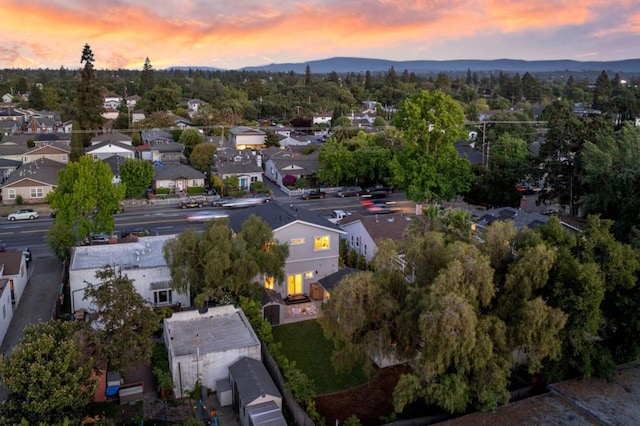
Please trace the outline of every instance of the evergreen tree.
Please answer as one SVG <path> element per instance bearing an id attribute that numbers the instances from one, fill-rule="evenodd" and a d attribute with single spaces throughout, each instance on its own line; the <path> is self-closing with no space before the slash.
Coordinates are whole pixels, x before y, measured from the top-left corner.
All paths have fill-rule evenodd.
<path id="1" fill-rule="evenodd" d="M 154 71 L 152 66 L 148 57 L 144 61 L 143 69 L 141 75 L 141 80 L 143 92 L 144 93 L 152 89 L 155 85 Z"/>
<path id="2" fill-rule="evenodd" d="M 81 74 L 81 79 L 78 85 L 75 103 L 75 119 L 78 125 L 76 131 L 80 131 L 82 134 L 83 147 L 88 146 L 92 135 L 96 133 L 103 122 L 102 111 L 103 113 L 103 97 L 99 88 L 96 75 L 94 68 L 94 56 L 89 45 L 85 44 L 82 54 L 81 61 L 84 65 Z"/>
<path id="3" fill-rule="evenodd" d="M 312 82 L 311 77 L 311 72 L 310 67 L 307 63 L 305 70 L 305 86 L 310 86 Z"/>

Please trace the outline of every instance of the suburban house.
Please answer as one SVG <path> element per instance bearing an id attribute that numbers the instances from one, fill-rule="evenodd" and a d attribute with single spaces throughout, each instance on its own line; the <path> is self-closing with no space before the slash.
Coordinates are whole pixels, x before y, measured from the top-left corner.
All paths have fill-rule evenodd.
<path id="1" fill-rule="evenodd" d="M 0 158 L 0 186 L 4 183 L 11 173 L 12 173 L 16 170 L 22 165 L 21 161 L 10 160 L 8 159 Z"/>
<path id="2" fill-rule="evenodd" d="M 24 154 L 31 150 L 33 146 L 28 142 L 34 140 L 34 135 L 22 134 L 17 134 L 15 135 L 10 135 L 4 136 L 0 142 L 0 158 L 22 162 Z"/>
<path id="3" fill-rule="evenodd" d="M 310 145 L 311 141 L 307 135 L 299 134 L 292 134 L 294 135 L 287 136 L 281 135 L 277 135 L 281 147 L 285 148 L 289 146 L 303 146 Z"/>
<path id="4" fill-rule="evenodd" d="M 258 359 L 244 357 L 229 367 L 229 378 L 234 409 L 238 412 L 241 426 L 265 425 L 276 426 L 286 426 L 287 423 L 282 413 L 282 396 L 272 379 L 263 363 Z"/>
<path id="5" fill-rule="evenodd" d="M 25 204 L 34 203 L 43 203 L 48 193 L 52 191 L 58 185 L 58 171 L 65 167 L 63 163 L 46 158 L 41 158 L 24 164 L 12 173 L 0 187 L 2 191 L 2 204 L 15 204 L 17 197 L 20 196 Z"/>
<path id="6" fill-rule="evenodd" d="M 241 151 L 229 148 L 220 148 L 217 152 L 214 167 L 214 171 L 221 181 L 232 176 L 237 176 L 239 184 L 238 189 L 249 190 L 253 182 L 262 182 L 263 169 L 262 168 L 262 155 L 247 150 Z"/>
<path id="7" fill-rule="evenodd" d="M 160 188 L 169 188 L 175 193 L 183 191 L 190 187 L 204 187 L 205 183 L 205 175 L 201 172 L 185 164 L 177 163 L 168 163 L 170 164 L 158 165 L 154 168 L 154 174 L 152 182 L 152 187 L 156 190 Z"/>
<path id="8" fill-rule="evenodd" d="M 322 124 L 330 125 L 333 114 L 332 112 L 326 112 L 324 113 L 319 113 L 313 116 L 313 125 Z"/>
<path id="9" fill-rule="evenodd" d="M 0 252 L 0 280 L 7 280 L 10 294 L 11 302 L 14 306 L 18 305 L 26 287 L 28 278 L 26 258 L 22 250 L 10 251 Z"/>
<path id="10" fill-rule="evenodd" d="M 205 309 L 176 312 L 169 318 L 165 318 L 163 335 L 174 385 L 174 392 L 177 397 L 184 397 L 194 388 L 198 379 L 203 386 L 213 391 L 219 391 L 219 384 L 229 380 L 229 367 L 245 357 L 261 361 L 261 343 L 242 310 L 231 305 L 225 305 Z"/>
<path id="11" fill-rule="evenodd" d="M 265 177 L 281 186 L 283 185 L 282 178 L 287 175 L 295 176 L 297 179 L 304 178 L 310 178 L 319 170 L 320 164 L 317 151 L 307 155 L 295 155 L 289 148 L 272 154 L 266 159 L 264 167 Z"/>
<path id="12" fill-rule="evenodd" d="M 229 132 L 229 141 L 232 146 L 239 150 L 247 149 L 258 150 L 264 146 L 266 141 L 266 133 L 261 130 L 242 126 L 232 128 Z"/>
<path id="13" fill-rule="evenodd" d="M 13 315 L 13 307 L 11 299 L 11 294 L 10 283 L 8 279 L 2 277 L 0 280 L 0 342 L 3 341 L 10 326 Z"/>
<path id="14" fill-rule="evenodd" d="M 88 286 L 101 284 L 96 280 L 95 273 L 106 265 L 112 266 L 117 274 L 122 274 L 131 279 L 136 290 L 147 302 L 155 307 L 169 307 L 179 304 L 183 307 L 190 307 L 190 292 L 183 293 L 170 289 L 170 271 L 163 254 L 163 248 L 166 242 L 177 237 L 175 235 L 140 237 L 131 242 L 111 244 L 79 246 L 73 247 L 69 268 L 69 277 L 71 312 L 75 313 L 83 310 L 87 312 L 92 312 L 92 300 L 84 300 L 84 291 Z"/>
<path id="15" fill-rule="evenodd" d="M 105 133 L 95 136 L 91 138 L 91 146 L 96 145 L 106 141 L 117 142 L 121 144 L 132 146 L 132 138 L 129 136 L 121 133 L 115 132 L 110 133 Z"/>
<path id="16" fill-rule="evenodd" d="M 2 102 L 5 103 L 12 103 L 14 99 L 14 96 L 10 93 L 4 93 L 6 94 L 2 95 Z"/>
<path id="17" fill-rule="evenodd" d="M 42 145 L 25 153 L 22 160 L 24 164 L 41 159 L 47 159 L 64 164 L 68 164 L 70 157 L 70 149 L 68 146 L 60 145 Z"/>
<path id="18" fill-rule="evenodd" d="M 342 238 L 346 240 L 349 248 L 355 251 L 359 255 L 363 255 L 367 262 L 371 262 L 377 251 L 377 243 L 382 239 L 390 239 L 401 242 L 408 227 L 412 220 L 412 216 L 408 216 L 404 214 L 376 215 L 362 215 L 358 213 L 354 213 L 341 220 L 340 225 L 345 233 Z"/>
<path id="19" fill-rule="evenodd" d="M 271 227 L 275 241 L 290 245 L 290 252 L 284 266 L 285 272 L 285 282 L 277 284 L 272 277 L 259 277 L 269 296 L 269 301 L 263 307 L 264 316 L 273 324 L 306 319 L 315 318 L 317 305 L 326 298 L 318 280 L 337 272 L 339 268 L 339 240 L 344 231 L 319 214 L 292 206 L 285 207 L 276 202 L 271 202 L 239 210 L 230 217 L 230 226 L 235 233 L 239 232 L 244 222 L 252 215 L 258 216 Z"/>
<path id="20" fill-rule="evenodd" d="M 120 168 L 124 163 L 128 159 L 118 155 L 112 155 L 112 156 L 105 158 L 101 160 L 109 166 L 113 175 L 112 182 L 113 184 L 117 184 L 121 181 L 120 176 Z"/>
<path id="21" fill-rule="evenodd" d="M 29 135 L 32 139 L 35 146 L 38 147 L 45 145 L 53 145 L 61 147 L 70 147 L 71 139 L 70 135 L 66 135 L 61 132 L 55 133 L 42 133 L 34 135 Z"/>
<path id="22" fill-rule="evenodd" d="M 28 122 L 26 126 L 26 133 L 52 133 L 56 132 L 57 128 L 57 123 L 55 119 L 51 117 L 37 117 L 33 116 Z"/>
<path id="23" fill-rule="evenodd" d="M 142 144 L 156 145 L 165 143 L 174 142 L 172 135 L 168 132 L 155 128 L 156 129 L 142 131 L 141 136 Z"/>
<path id="24" fill-rule="evenodd" d="M 184 154 L 184 145 L 182 144 L 171 141 L 157 142 L 140 145 L 135 148 L 138 153 L 138 158 L 153 162 L 170 163 L 183 162 L 186 158 Z"/>
<path id="25" fill-rule="evenodd" d="M 116 142 L 109 140 L 105 140 L 101 142 L 86 148 L 84 153 L 91 156 L 94 160 L 107 158 L 116 155 L 125 158 L 130 158 L 132 159 L 136 157 L 136 151 L 134 147 L 120 142 Z"/>

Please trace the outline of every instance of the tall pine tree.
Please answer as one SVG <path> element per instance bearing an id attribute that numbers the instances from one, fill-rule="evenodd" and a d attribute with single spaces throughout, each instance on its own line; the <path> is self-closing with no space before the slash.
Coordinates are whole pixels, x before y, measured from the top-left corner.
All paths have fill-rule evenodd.
<path id="1" fill-rule="evenodd" d="M 81 61 L 84 65 L 81 74 L 81 79 L 78 86 L 75 103 L 76 111 L 74 131 L 82 133 L 82 138 L 72 138 L 73 142 L 78 145 L 80 140 L 82 141 L 82 146 L 72 145 L 72 161 L 76 161 L 84 151 L 84 147 L 88 146 L 92 135 L 96 133 L 103 122 L 102 111 L 103 113 L 103 97 L 97 82 L 96 74 L 94 68 L 94 56 L 89 45 L 85 44 L 82 54 Z"/>

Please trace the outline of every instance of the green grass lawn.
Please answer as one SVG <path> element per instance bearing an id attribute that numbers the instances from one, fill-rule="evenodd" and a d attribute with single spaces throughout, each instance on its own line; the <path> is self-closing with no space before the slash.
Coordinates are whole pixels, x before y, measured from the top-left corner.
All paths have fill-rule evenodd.
<path id="1" fill-rule="evenodd" d="M 355 367 L 351 372 L 336 374 L 331 361 L 331 356 L 333 349 L 333 342 L 328 340 L 324 336 L 321 328 L 315 319 L 273 327 L 273 334 L 276 342 L 281 342 L 281 352 L 291 361 L 295 361 L 297 366 L 314 382 L 317 395 L 339 391 L 362 384 L 368 381 L 360 366 Z"/>

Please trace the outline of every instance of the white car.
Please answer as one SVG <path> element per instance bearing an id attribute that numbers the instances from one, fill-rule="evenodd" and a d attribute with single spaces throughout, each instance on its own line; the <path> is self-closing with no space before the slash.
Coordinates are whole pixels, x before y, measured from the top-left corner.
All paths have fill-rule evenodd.
<path id="1" fill-rule="evenodd" d="M 8 215 L 8 219 L 9 221 L 20 220 L 25 220 L 27 219 L 32 220 L 38 218 L 39 216 L 38 212 L 32 209 L 22 209 Z"/>

